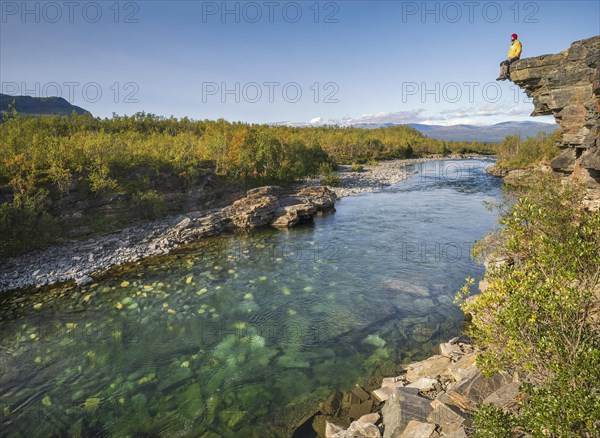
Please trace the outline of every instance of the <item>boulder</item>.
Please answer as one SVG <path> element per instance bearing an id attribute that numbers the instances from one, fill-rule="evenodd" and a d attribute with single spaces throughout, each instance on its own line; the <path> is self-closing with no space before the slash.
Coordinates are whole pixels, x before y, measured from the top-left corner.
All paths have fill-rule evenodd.
<path id="1" fill-rule="evenodd" d="M 378 427 L 373 424 L 368 422 L 358 421 L 354 421 L 347 430 L 342 430 L 331 436 L 331 438 L 381 438 L 381 432 Z"/>
<path id="2" fill-rule="evenodd" d="M 359 421 L 375 424 L 378 422 L 381 416 L 378 412 L 373 412 L 375 413 L 371 413 L 364 415 L 357 420 Z"/>
<path id="3" fill-rule="evenodd" d="M 326 422 L 325 433 L 324 437 L 328 438 L 332 438 L 336 436 L 341 432 L 344 432 L 345 430 L 344 428 L 336 424 L 330 422 Z"/>
<path id="4" fill-rule="evenodd" d="M 448 371 L 456 381 L 460 381 L 466 378 L 475 374 L 479 371 L 475 363 L 478 355 L 477 351 L 463 355 L 457 362 L 453 363 L 448 366 Z"/>
<path id="5" fill-rule="evenodd" d="M 435 424 L 427 423 L 411 420 L 406 427 L 400 436 L 400 438 L 429 438 L 437 436 Z"/>
<path id="6" fill-rule="evenodd" d="M 415 388 L 406 388 L 402 387 L 396 389 L 395 393 L 388 399 L 382 409 L 382 413 L 384 428 L 384 438 L 392 438 L 399 437 L 412 419 L 421 422 L 426 422 L 428 416 L 433 409 L 430 404 L 430 400 L 419 395 L 419 390 Z"/>
<path id="7" fill-rule="evenodd" d="M 446 433 L 453 432 L 465 426 L 470 426 L 471 422 L 468 416 L 445 404 L 436 399 L 436 400 L 431 401 L 432 410 L 427 418 L 428 422 L 438 424 L 441 428 L 442 432 Z"/>
<path id="8" fill-rule="evenodd" d="M 439 382 L 435 379 L 430 378 L 426 377 L 422 377 L 415 381 L 416 382 L 411 383 L 406 386 L 408 388 L 416 388 L 420 390 L 421 391 L 428 391 L 434 388 L 435 385 Z"/>
<path id="9" fill-rule="evenodd" d="M 453 344 L 450 342 L 446 342 L 448 343 L 441 343 L 439 346 L 440 353 L 441 355 L 449 358 L 453 358 L 453 356 L 462 354 L 462 350 L 458 344 Z"/>
<path id="10" fill-rule="evenodd" d="M 490 403 L 495 405 L 501 408 L 506 406 L 510 404 L 516 400 L 521 393 L 519 389 L 520 383 L 516 382 L 512 382 L 502 386 L 485 398 L 483 401 L 484 404 Z"/>
<path id="11" fill-rule="evenodd" d="M 375 400 L 379 402 L 384 402 L 390 398 L 395 392 L 397 387 L 402 387 L 403 385 L 402 384 L 394 386 L 392 385 L 387 385 L 379 389 L 372 391 L 372 395 Z"/>
<path id="12" fill-rule="evenodd" d="M 461 381 L 451 385 L 446 392 L 454 405 L 465 411 L 474 411 L 477 405 L 481 403 L 491 394 L 504 385 L 512 382 L 512 377 L 506 372 L 498 373 L 491 377 L 486 377 L 479 371 Z"/>
<path id="13" fill-rule="evenodd" d="M 344 393 L 336 390 L 331 393 L 323 403 L 319 406 L 320 411 L 326 415 L 334 417 L 338 417 L 340 414 L 342 409 Z"/>
<path id="14" fill-rule="evenodd" d="M 316 415 L 312 422 L 312 427 L 319 437 L 325 437 L 334 435 L 338 432 L 343 430 L 349 425 L 346 423 L 344 423 L 337 418 L 331 416 L 325 415 Z"/>
<path id="15" fill-rule="evenodd" d="M 316 214 L 317 210 L 316 206 L 312 204 L 299 204 L 290 206 L 278 208 L 275 212 L 275 219 L 271 222 L 271 226 L 279 228 L 289 228 L 299 223 L 299 222 L 311 219 Z"/>
<path id="16" fill-rule="evenodd" d="M 411 364 L 407 367 L 406 379 L 410 382 L 415 382 L 422 377 L 436 378 L 439 375 L 448 375 L 447 367 L 451 362 L 450 358 L 439 355 L 435 355 L 425 360 Z"/>

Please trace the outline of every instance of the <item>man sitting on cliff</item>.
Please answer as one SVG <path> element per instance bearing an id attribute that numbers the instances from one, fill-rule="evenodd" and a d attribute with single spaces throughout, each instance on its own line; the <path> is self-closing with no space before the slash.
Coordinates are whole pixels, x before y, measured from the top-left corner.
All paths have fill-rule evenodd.
<path id="1" fill-rule="evenodd" d="M 508 59 L 500 63 L 500 76 L 495 80 L 503 80 L 510 79 L 509 71 L 509 67 L 511 63 L 519 59 L 522 51 L 522 47 L 521 42 L 516 38 L 518 38 L 517 34 L 512 33 L 511 38 L 512 43 L 509 49 L 508 54 Z"/>

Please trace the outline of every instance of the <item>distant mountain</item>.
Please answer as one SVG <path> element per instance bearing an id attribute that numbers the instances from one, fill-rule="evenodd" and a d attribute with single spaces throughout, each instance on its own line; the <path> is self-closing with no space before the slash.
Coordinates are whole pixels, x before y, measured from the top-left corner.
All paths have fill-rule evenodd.
<path id="1" fill-rule="evenodd" d="M 71 115 L 74 110 L 78 114 L 90 113 L 80 107 L 72 105 L 68 101 L 61 97 L 42 97 L 20 96 L 16 96 L 0 94 L 0 111 L 10 111 L 8 106 L 13 105 L 18 113 L 32 115 L 48 115 L 52 114 L 61 115 Z"/>
<path id="2" fill-rule="evenodd" d="M 560 127 L 559 125 L 529 121 L 511 121 L 488 125 L 470 125 L 464 124 L 444 126 L 413 123 L 405 125 L 414 128 L 423 134 L 431 138 L 440 139 L 450 141 L 472 141 L 489 142 L 493 143 L 500 142 L 508 135 L 519 135 L 523 138 L 535 136 L 539 132 L 551 133 Z M 354 123 L 343 123 L 339 126 L 349 126 L 370 129 L 382 128 L 401 125 L 394 123 L 382 123 L 356 122 Z M 271 125 L 282 125 L 295 127 L 316 126 L 320 126 L 321 123 L 314 124 L 303 122 L 278 122 Z"/>
<path id="3" fill-rule="evenodd" d="M 408 124 L 428 137 L 450 141 L 470 141 L 493 142 L 499 142 L 509 135 L 519 135 L 523 138 L 535 136 L 540 131 L 550 134 L 560 127 L 556 124 L 551 124 L 528 121 L 513 121 L 509 122 L 504 122 L 492 125 L 483 126 L 471 125 L 453 125 L 449 126 L 417 124 Z"/>

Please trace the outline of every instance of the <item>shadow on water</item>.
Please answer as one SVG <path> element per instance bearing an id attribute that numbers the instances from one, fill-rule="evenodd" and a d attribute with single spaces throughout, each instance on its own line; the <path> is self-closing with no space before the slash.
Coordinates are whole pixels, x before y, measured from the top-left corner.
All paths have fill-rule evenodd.
<path id="1" fill-rule="evenodd" d="M 340 199 L 334 214 L 315 218 L 314 222 L 288 231 L 261 229 L 249 233 L 212 237 L 174 255 L 136 264 L 92 285 L 80 287 L 62 286 L 32 294 L 16 293 L 0 295 L 0 409 L 3 431 L 9 436 L 261 436 L 286 436 L 314 412 L 314 406 L 334 388 L 345 390 L 364 377 L 395 374 L 399 365 L 429 355 L 436 344 L 460 332 L 462 315 L 452 298 L 467 276 L 481 275 L 482 269 L 469 258 L 472 244 L 494 226 L 495 218 L 481 203 L 500 198 L 500 180 L 483 172 L 490 160 L 425 162 L 412 177 L 383 191 Z"/>

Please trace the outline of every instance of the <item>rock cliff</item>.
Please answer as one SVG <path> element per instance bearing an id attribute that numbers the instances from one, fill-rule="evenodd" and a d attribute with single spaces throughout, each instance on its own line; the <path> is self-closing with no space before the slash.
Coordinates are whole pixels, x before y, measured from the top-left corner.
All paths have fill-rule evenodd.
<path id="1" fill-rule="evenodd" d="M 561 129 L 560 144 L 562 151 L 551 163 L 553 170 L 584 179 L 592 187 L 600 190 L 600 35 L 594 37 L 574 42 L 569 48 L 557 54 L 544 55 L 520 60 L 512 64 L 510 75 L 513 82 L 525 90 L 526 94 L 533 98 L 534 108 L 532 116 L 553 114 Z"/>

